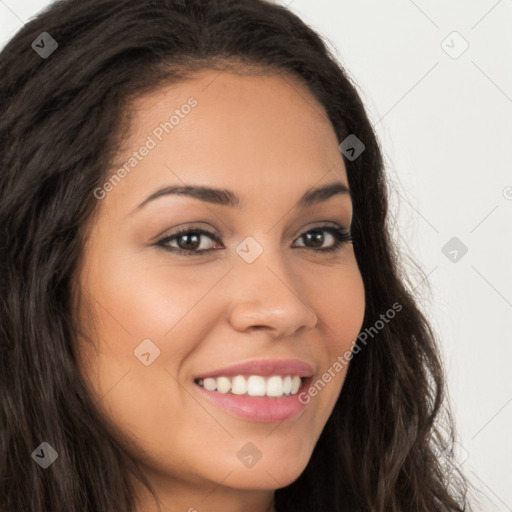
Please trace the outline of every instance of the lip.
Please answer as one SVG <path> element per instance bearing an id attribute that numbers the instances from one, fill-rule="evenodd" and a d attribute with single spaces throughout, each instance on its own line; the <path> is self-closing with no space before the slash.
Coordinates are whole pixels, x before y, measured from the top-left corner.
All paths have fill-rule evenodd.
<path id="1" fill-rule="evenodd" d="M 303 377 L 312 377 L 313 373 L 313 367 L 306 362 L 296 359 L 289 359 L 273 360 L 267 359 L 265 360 L 256 360 L 230 366 L 195 375 L 193 379 L 217 378 L 221 376 L 232 377 L 239 375 L 246 376 L 252 375 L 267 376 L 278 375 L 285 376 L 289 375 Z"/>
<path id="2" fill-rule="evenodd" d="M 253 397 L 228 393 L 224 394 L 216 391 L 210 391 L 195 383 L 194 386 L 200 393 L 217 406 L 243 419 L 255 422 L 264 422 L 268 423 L 277 422 L 282 422 L 298 416 L 303 411 L 310 401 L 303 403 L 299 401 L 299 397 L 310 385 L 312 377 L 304 377 L 298 392 L 294 395 L 279 397 Z"/>

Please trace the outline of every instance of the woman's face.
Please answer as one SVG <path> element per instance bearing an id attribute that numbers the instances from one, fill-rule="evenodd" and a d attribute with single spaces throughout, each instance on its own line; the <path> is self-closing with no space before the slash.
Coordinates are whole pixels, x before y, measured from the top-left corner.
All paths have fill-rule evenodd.
<path id="1" fill-rule="evenodd" d="M 202 511 L 199 502 L 214 504 L 227 489 L 248 492 L 276 489 L 292 483 L 304 469 L 340 393 L 347 369 L 334 363 L 350 349 L 362 326 L 365 304 L 363 283 L 351 244 L 341 239 L 338 251 L 320 252 L 338 244 L 334 228 L 350 229 L 353 209 L 349 193 L 317 193 L 308 203 L 300 200 L 309 190 L 337 182 L 349 186 L 337 138 L 323 108 L 304 86 L 288 77 L 245 75 L 206 70 L 196 73 L 193 79 L 136 100 L 131 137 L 112 170 L 113 176 L 96 190 L 98 211 L 90 227 L 78 278 L 83 304 L 81 319 L 87 332 L 95 337 L 98 351 L 82 341 L 79 346 L 80 365 L 99 409 L 108 417 L 126 446 L 141 462 L 154 483 L 175 496 L 180 488 L 190 498 L 182 503 Z M 154 193 L 167 187 L 198 186 L 226 190 L 237 204 L 225 204 L 225 192 L 193 197 L 185 194 Z M 303 391 L 330 370 L 330 378 L 313 397 Z M 227 367 L 252 363 L 256 365 L 230 371 Z M 285 392 L 295 391 L 300 381 L 299 393 L 281 396 Z M 172 238 L 180 228 L 189 232 Z M 195 380 L 202 377 L 203 388 Z"/>

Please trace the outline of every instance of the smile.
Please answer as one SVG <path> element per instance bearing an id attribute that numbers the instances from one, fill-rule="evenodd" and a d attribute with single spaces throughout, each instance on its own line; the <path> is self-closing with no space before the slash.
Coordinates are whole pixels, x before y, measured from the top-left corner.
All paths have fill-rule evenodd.
<path id="1" fill-rule="evenodd" d="M 238 375 L 233 377 L 221 376 L 214 378 L 197 379 L 195 383 L 207 390 L 225 394 L 230 394 L 254 397 L 279 397 L 295 395 L 301 386 L 303 380 L 298 376 L 286 376 L 274 375 L 266 378 L 259 375 L 252 375 L 248 376 Z"/>

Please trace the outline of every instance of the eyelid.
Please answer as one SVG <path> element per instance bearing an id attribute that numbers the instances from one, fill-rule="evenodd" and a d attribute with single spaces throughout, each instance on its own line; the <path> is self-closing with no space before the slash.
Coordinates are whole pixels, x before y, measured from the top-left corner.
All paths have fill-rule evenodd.
<path id="1" fill-rule="evenodd" d="M 222 236 L 219 232 L 212 227 L 204 227 L 198 223 L 183 223 L 170 230 L 168 229 L 153 237 L 149 242 L 159 241 L 163 238 L 167 238 L 178 234 L 183 231 L 204 230 L 208 231 L 213 230 L 210 234 L 218 241 Z M 327 220 L 319 220 L 311 224 L 304 226 L 294 234 L 294 240 L 310 230 L 331 227 L 337 229 L 343 229 L 349 233 L 351 232 L 350 228 L 336 222 Z"/>
<path id="2" fill-rule="evenodd" d="M 307 225 L 301 228 L 294 236 L 294 240 L 309 231 L 316 229 L 326 228 L 343 229 L 350 231 L 349 229 L 344 226 L 332 221 L 317 221 Z"/>
<path id="3" fill-rule="evenodd" d="M 149 241 L 158 243 L 163 239 L 168 238 L 177 234 L 183 231 L 187 231 L 202 230 L 211 231 L 212 236 L 220 237 L 221 235 L 209 224 L 205 227 L 200 223 L 193 222 L 191 223 L 183 223 L 178 225 L 173 228 L 167 229 L 151 238 Z"/>

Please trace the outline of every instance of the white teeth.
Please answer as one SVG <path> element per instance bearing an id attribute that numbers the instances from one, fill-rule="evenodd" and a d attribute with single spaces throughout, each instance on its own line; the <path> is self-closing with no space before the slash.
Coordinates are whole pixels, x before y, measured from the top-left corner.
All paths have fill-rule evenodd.
<path id="1" fill-rule="evenodd" d="M 217 387 L 217 384 L 216 379 L 212 378 L 205 378 L 203 382 L 203 384 L 204 388 L 211 391 L 215 391 Z"/>
<path id="2" fill-rule="evenodd" d="M 249 396 L 265 396 L 266 392 L 266 385 L 264 377 L 260 376 L 253 376 L 255 375 L 249 377 L 247 384 L 248 391 Z"/>
<path id="3" fill-rule="evenodd" d="M 291 394 L 296 394 L 301 385 L 301 381 L 300 377 L 294 376 L 292 380 L 291 390 Z"/>
<path id="4" fill-rule="evenodd" d="M 246 379 L 242 376 L 237 376 L 233 378 L 231 391 L 233 394 L 242 395 L 246 393 L 247 393 L 248 388 Z"/>
<path id="5" fill-rule="evenodd" d="M 283 393 L 285 394 L 289 394 L 291 393 L 292 379 L 290 376 L 286 376 L 284 380 L 283 381 Z"/>
<path id="6" fill-rule="evenodd" d="M 278 376 L 273 376 L 268 379 L 267 383 L 266 394 L 273 397 L 278 397 L 283 395 L 283 379 Z"/>
<path id="7" fill-rule="evenodd" d="M 231 387 L 231 381 L 226 377 L 220 377 L 216 379 L 217 392 L 218 391 L 222 393 L 227 393 L 230 391 Z"/>
<path id="8" fill-rule="evenodd" d="M 302 381 L 299 376 L 271 376 L 267 378 L 262 376 L 254 375 L 247 377 L 239 375 L 234 377 L 224 377 L 199 379 L 198 384 L 210 391 L 216 391 L 225 394 L 230 393 L 238 395 L 246 395 L 258 397 L 264 396 L 273 397 L 279 397 L 296 394 L 301 386 Z"/>

